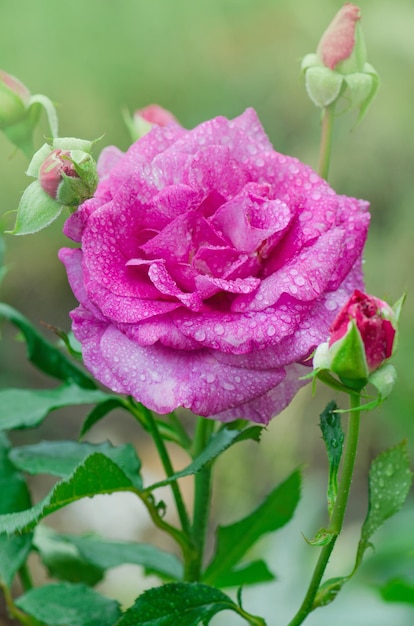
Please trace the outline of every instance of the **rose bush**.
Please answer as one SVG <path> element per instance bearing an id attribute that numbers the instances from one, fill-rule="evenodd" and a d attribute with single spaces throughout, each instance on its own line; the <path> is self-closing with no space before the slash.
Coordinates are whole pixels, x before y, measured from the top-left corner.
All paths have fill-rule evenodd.
<path id="1" fill-rule="evenodd" d="M 72 312 L 74 334 L 81 343 L 85 364 L 101 382 L 115 391 L 131 395 L 153 410 L 164 413 L 183 405 L 198 414 L 226 421 L 241 417 L 263 424 L 287 405 L 304 381 L 299 380 L 315 347 L 325 339 L 331 322 L 355 288 L 362 288 L 361 256 L 369 221 L 366 202 L 337 194 L 313 170 L 296 159 L 275 152 L 252 109 L 233 120 L 217 117 L 189 131 L 176 124 L 154 128 L 124 154 L 114 147 L 104 149 L 98 164 L 100 179 L 94 198 L 86 201 L 65 223 L 65 233 L 82 247 L 59 251 L 73 291 L 81 305 Z"/>

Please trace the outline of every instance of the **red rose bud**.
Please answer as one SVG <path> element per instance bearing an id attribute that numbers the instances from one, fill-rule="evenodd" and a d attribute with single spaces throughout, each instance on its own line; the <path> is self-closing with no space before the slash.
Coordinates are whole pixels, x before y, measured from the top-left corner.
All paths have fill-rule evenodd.
<path id="1" fill-rule="evenodd" d="M 360 8 L 348 2 L 340 9 L 327 29 L 322 36 L 317 48 L 316 54 L 307 54 L 302 61 L 302 70 L 305 76 L 306 88 L 309 96 L 316 105 L 323 108 L 334 104 L 343 96 L 347 109 L 360 108 L 359 120 L 363 117 L 378 88 L 379 82 L 378 75 L 372 66 L 366 62 L 366 48 L 360 24 Z"/>
<path id="2" fill-rule="evenodd" d="M 350 325 L 355 324 L 363 342 L 368 371 L 372 372 L 382 365 L 385 360 L 391 357 L 396 333 L 396 322 L 393 310 L 387 303 L 375 297 L 364 294 L 356 289 L 353 294 L 334 321 L 330 329 L 330 338 L 329 343 L 330 347 L 347 335 L 350 331 Z"/>
<path id="3" fill-rule="evenodd" d="M 81 150 L 75 150 L 67 151 L 59 149 L 54 149 L 47 157 L 40 166 L 38 178 L 42 189 L 52 198 L 62 204 L 68 206 L 77 206 L 92 196 L 96 188 L 98 180 L 96 169 L 96 165 L 91 155 Z"/>
<path id="4" fill-rule="evenodd" d="M 18 79 L 0 70 L 0 130 L 15 124 L 25 117 L 28 107 L 30 99 L 30 91 Z"/>
<path id="5" fill-rule="evenodd" d="M 326 370 L 333 372 L 347 385 L 360 389 L 366 385 L 372 373 L 377 371 L 392 354 L 395 347 L 400 303 L 397 303 L 395 311 L 385 302 L 373 296 L 363 294 L 360 290 L 355 290 L 351 297 L 336 317 L 330 328 L 330 337 L 328 342 L 320 345 L 314 354 L 313 365 L 315 371 Z"/>
<path id="6" fill-rule="evenodd" d="M 170 124 L 177 124 L 178 122 L 174 115 L 170 112 L 157 104 L 151 104 L 144 108 L 136 111 L 131 119 L 127 116 L 126 122 L 131 134 L 133 140 L 137 140 L 146 134 L 155 126 L 159 126 L 164 127 Z"/>

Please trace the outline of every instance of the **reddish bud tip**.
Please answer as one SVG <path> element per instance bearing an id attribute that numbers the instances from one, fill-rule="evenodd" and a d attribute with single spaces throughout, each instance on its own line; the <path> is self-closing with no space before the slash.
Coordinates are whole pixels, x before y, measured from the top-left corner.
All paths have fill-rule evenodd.
<path id="1" fill-rule="evenodd" d="M 353 320 L 360 334 L 364 345 L 366 362 L 370 373 L 382 365 L 382 363 L 392 355 L 396 329 L 393 325 L 394 313 L 391 307 L 385 302 L 372 296 L 364 294 L 357 289 L 335 319 L 330 329 L 329 347 L 345 336 L 349 329 L 349 322 Z"/>
<path id="2" fill-rule="evenodd" d="M 70 158 L 70 152 L 58 149 L 54 149 L 44 161 L 40 167 L 39 172 L 39 181 L 42 188 L 48 195 L 54 199 L 57 199 L 58 190 L 61 183 L 63 174 L 70 177 L 79 177 Z"/>
<path id="3" fill-rule="evenodd" d="M 19 122 L 26 114 L 31 95 L 28 89 L 18 79 L 0 69 L 0 128 L 4 129 Z"/>
<path id="4" fill-rule="evenodd" d="M 361 16 L 359 7 L 350 3 L 346 3 L 338 12 L 322 36 L 317 49 L 317 54 L 325 66 L 333 70 L 340 62 L 349 58 L 353 51 L 355 44 L 355 36 L 356 26 Z"/>
<path id="5" fill-rule="evenodd" d="M 156 104 L 151 104 L 144 108 L 136 111 L 134 114 L 134 118 L 138 117 L 143 119 L 151 124 L 161 126 L 166 126 L 171 123 L 177 123 L 175 116 L 170 112 L 162 107 Z"/>
<path id="6" fill-rule="evenodd" d="M 2 70 L 0 70 L 0 81 L 12 91 L 19 96 L 23 103 L 27 105 L 30 99 L 30 92 L 24 84 L 16 78 Z"/>

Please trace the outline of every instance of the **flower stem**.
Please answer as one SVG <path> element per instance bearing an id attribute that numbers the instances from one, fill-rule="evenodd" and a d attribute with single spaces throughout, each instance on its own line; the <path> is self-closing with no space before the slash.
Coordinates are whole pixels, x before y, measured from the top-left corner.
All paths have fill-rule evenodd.
<path id="1" fill-rule="evenodd" d="M 342 473 L 336 501 L 333 512 L 330 525 L 328 530 L 332 533 L 332 537 L 329 543 L 322 548 L 320 555 L 315 567 L 313 575 L 303 602 L 294 618 L 289 622 L 288 626 L 298 626 L 302 624 L 311 611 L 315 608 L 314 601 L 331 554 L 342 528 L 346 508 L 351 485 L 356 456 L 359 435 L 360 417 L 360 411 L 356 409 L 360 406 L 360 396 L 356 396 L 350 395 L 351 410 L 349 416 L 349 423 L 347 435 L 347 441 L 343 459 Z"/>
<path id="2" fill-rule="evenodd" d="M 145 413 L 146 423 L 146 427 L 151 436 L 156 447 L 167 477 L 173 476 L 175 472 L 170 459 L 166 446 L 158 428 L 157 423 L 151 411 L 142 406 L 140 410 Z M 178 483 L 174 480 L 171 484 L 171 490 L 172 490 L 178 514 L 183 532 L 187 535 L 190 535 L 191 531 L 191 527 L 188 515 L 182 496 Z"/>
<path id="3" fill-rule="evenodd" d="M 322 131 L 320 145 L 318 167 L 318 174 L 327 181 L 329 170 L 331 152 L 332 138 L 333 125 L 335 110 L 335 104 L 332 104 L 324 108 L 322 120 Z"/>
<path id="4" fill-rule="evenodd" d="M 167 417 L 177 434 L 181 445 L 185 450 L 189 451 L 193 442 L 187 433 L 181 422 L 177 416 L 174 411 L 169 413 Z"/>
<path id="5" fill-rule="evenodd" d="M 200 580 L 201 576 L 209 509 L 211 496 L 211 483 L 212 463 L 208 463 L 203 469 L 196 474 L 194 480 L 194 497 L 193 518 L 192 535 L 195 552 L 193 558 L 185 564 L 185 580 L 192 581 L 196 581 Z M 194 450 L 193 457 L 196 458 L 204 449 L 214 429 L 214 421 L 199 417 L 197 423 L 194 441 Z"/>

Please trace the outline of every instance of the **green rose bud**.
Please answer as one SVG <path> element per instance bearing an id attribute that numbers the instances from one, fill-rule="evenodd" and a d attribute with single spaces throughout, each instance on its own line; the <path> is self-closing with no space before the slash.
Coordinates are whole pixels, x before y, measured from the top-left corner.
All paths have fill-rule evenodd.
<path id="1" fill-rule="evenodd" d="M 352 109 L 359 109 L 359 121 L 363 117 L 368 107 L 375 95 L 379 85 L 378 75 L 374 69 L 367 61 L 366 47 L 360 23 L 360 8 L 348 2 L 339 11 L 323 35 L 318 45 L 316 54 L 309 54 L 304 57 L 301 68 L 304 75 L 307 92 L 310 98 L 316 106 L 324 108 L 334 104 L 342 98 L 345 103 L 345 110 Z"/>
<path id="2" fill-rule="evenodd" d="M 65 206 L 78 206 L 84 201 L 93 195 L 97 185 L 98 179 L 96 171 L 96 165 L 91 155 L 81 150 L 65 151 L 58 149 L 54 149 L 41 165 L 39 171 L 39 181 L 42 188 L 49 196 Z"/>
<path id="3" fill-rule="evenodd" d="M 26 86 L 13 76 L 1 70 L 0 71 L 0 130 L 12 125 L 22 120 L 26 115 L 30 100 L 30 93 Z"/>
<path id="4" fill-rule="evenodd" d="M 53 140 L 52 144 L 44 144 L 40 150 L 34 155 L 27 171 L 28 175 L 37 179 L 24 191 L 17 212 L 16 223 L 12 234 L 19 235 L 35 233 L 52 223 L 60 214 L 63 208 L 67 207 L 72 210 L 94 194 L 98 181 L 96 164 L 90 153 L 93 142 L 72 138 L 58 138 Z"/>

